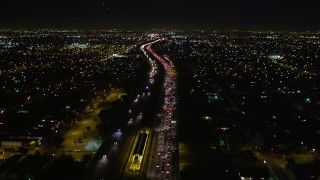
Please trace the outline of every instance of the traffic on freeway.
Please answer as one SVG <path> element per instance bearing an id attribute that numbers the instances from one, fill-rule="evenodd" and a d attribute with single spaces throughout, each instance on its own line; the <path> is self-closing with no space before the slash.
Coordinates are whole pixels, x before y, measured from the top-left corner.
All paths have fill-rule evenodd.
<path id="1" fill-rule="evenodd" d="M 161 56 L 156 53 L 152 48 L 152 44 L 153 44 L 163 40 L 159 39 L 142 47 L 141 48 L 145 54 L 150 60 L 154 59 L 161 63 L 164 68 L 165 72 L 164 82 L 162 89 L 162 106 L 157 110 L 159 111 L 153 128 L 154 132 L 154 145 L 150 152 L 151 156 L 148 162 L 149 163 L 146 175 L 148 179 L 179 179 L 178 160 L 178 152 L 177 129 L 177 120 L 175 111 L 177 102 L 176 75 L 175 67 L 169 57 L 165 55 Z M 151 57 L 148 55 L 149 53 Z"/>

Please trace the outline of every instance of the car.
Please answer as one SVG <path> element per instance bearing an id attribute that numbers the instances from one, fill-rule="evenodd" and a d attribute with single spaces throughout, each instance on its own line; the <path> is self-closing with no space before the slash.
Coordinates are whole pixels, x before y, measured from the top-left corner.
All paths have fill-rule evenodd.
<path id="1" fill-rule="evenodd" d="M 161 168 L 161 173 L 164 173 L 165 172 L 164 168 Z"/>

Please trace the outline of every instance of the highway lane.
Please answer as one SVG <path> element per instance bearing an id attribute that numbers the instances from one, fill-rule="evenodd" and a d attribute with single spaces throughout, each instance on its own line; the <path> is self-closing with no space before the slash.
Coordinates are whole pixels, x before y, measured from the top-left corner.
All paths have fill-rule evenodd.
<path id="1" fill-rule="evenodd" d="M 144 113 L 143 122 L 140 124 L 151 129 L 153 129 L 154 123 L 156 118 L 156 114 L 161 106 L 162 98 L 162 96 L 160 96 L 164 78 L 163 69 L 160 67 L 159 69 L 159 63 L 153 59 L 151 58 L 149 53 L 145 51 L 145 46 L 146 46 L 151 43 L 147 43 L 147 44 L 142 45 L 140 49 L 141 49 L 150 65 L 151 69 L 149 73 L 149 77 L 150 79 L 149 83 L 153 85 L 154 87 L 153 91 L 152 92 L 150 102 L 147 103 L 152 105 L 150 107 L 149 105 L 145 111 L 149 113 Z M 156 138 L 154 134 L 156 132 L 152 130 L 150 136 L 150 140 L 146 148 L 146 152 L 143 164 L 142 165 L 142 169 L 138 172 L 133 173 L 128 171 L 128 164 L 132 163 L 131 162 L 127 162 L 127 166 L 125 172 L 124 179 L 146 179 L 146 172 L 150 165 L 149 164 L 150 157 L 152 156 L 151 153 L 155 147 L 155 140 Z M 154 75 L 158 74 L 158 76 Z"/>
<path id="2" fill-rule="evenodd" d="M 145 171 L 147 167 L 147 161 L 142 164 L 142 168 L 140 172 L 136 173 L 136 176 L 127 176 L 127 166 L 130 162 L 128 160 L 131 150 L 133 147 L 135 138 L 139 128 L 144 127 L 152 128 L 156 114 L 158 106 L 157 105 L 159 102 L 159 95 L 161 91 L 161 87 L 163 83 L 163 71 L 159 65 L 156 61 L 150 62 L 149 80 L 147 85 L 143 93 L 139 94 L 132 104 L 132 108 L 127 111 L 132 115 L 132 118 L 128 119 L 128 125 L 123 131 L 122 141 L 118 143 L 117 150 L 112 156 L 108 156 L 104 159 L 103 156 L 106 152 L 110 151 L 112 144 L 109 140 L 105 140 L 97 152 L 95 157 L 91 164 L 88 168 L 88 172 L 85 179 L 145 179 Z M 151 140 L 147 145 L 146 152 L 146 157 L 149 157 L 149 150 L 153 145 Z M 102 159 L 107 161 L 107 163 L 103 163 Z M 152 132 L 149 138 L 153 138 Z"/>
<path id="3" fill-rule="evenodd" d="M 152 57 L 161 63 L 165 70 L 165 76 L 164 83 L 162 88 L 163 94 L 161 101 L 163 101 L 162 106 L 158 111 L 158 116 L 157 120 L 154 125 L 154 129 L 155 133 L 153 140 L 155 144 L 151 150 L 151 158 L 149 155 L 148 168 L 146 174 L 148 179 L 179 179 L 178 155 L 177 126 L 177 119 L 175 113 L 176 105 L 177 101 L 176 94 L 176 79 L 175 68 L 171 60 L 165 55 L 161 56 L 156 53 L 152 48 L 152 44 L 156 43 L 161 40 L 158 40 L 143 47 L 153 56 Z"/>
<path id="4" fill-rule="evenodd" d="M 94 179 L 92 180 L 99 179 L 104 179 L 105 177 L 105 172 L 108 167 L 109 167 L 110 161 L 112 161 L 112 157 L 114 157 L 116 152 L 115 153 L 115 148 L 116 144 L 111 144 L 110 142 L 110 138 L 112 137 L 108 137 L 100 147 L 98 151 L 96 153 L 88 168 L 88 174 L 87 174 L 85 179 Z"/>

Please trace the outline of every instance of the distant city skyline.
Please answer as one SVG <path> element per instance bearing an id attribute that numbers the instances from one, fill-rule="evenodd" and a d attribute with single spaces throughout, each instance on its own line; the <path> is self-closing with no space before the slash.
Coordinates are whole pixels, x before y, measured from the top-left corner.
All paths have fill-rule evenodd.
<path id="1" fill-rule="evenodd" d="M 319 7 L 319 2 L 311 0 L 296 2 L 286 0 L 281 2 L 273 0 L 269 1 L 264 0 L 258 1 L 248 0 L 244 2 L 240 2 L 235 0 L 219 1 L 207 1 L 201 0 L 188 2 L 180 0 L 173 1 L 165 0 L 156 2 L 152 2 L 144 0 L 140 1 L 113 0 L 109 1 L 105 0 L 99 1 L 77 1 L 73 0 L 67 1 L 63 1 L 59 0 L 55 1 L 38 2 L 33 0 L 29 1 L 24 1 L 14 0 L 2 2 L 2 15 L 0 18 L 0 28 L 87 28 L 102 28 L 123 27 L 128 28 L 151 27 L 162 27 L 177 28 L 181 27 L 196 28 L 240 29 L 275 30 L 290 30 L 294 31 L 305 30 L 319 31 L 320 27 L 320 13 L 317 8 Z"/>

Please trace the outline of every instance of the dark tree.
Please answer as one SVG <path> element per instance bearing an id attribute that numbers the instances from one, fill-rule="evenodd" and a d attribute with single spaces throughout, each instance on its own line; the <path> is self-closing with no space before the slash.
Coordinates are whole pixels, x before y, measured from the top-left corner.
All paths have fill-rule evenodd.
<path id="1" fill-rule="evenodd" d="M 25 155 L 27 155 L 28 151 L 28 148 L 24 147 L 19 147 L 18 149 L 20 153 L 20 154 Z"/>
<path id="2" fill-rule="evenodd" d="M 71 179 L 83 179 L 84 171 L 84 166 L 80 163 L 74 160 L 70 155 L 63 154 L 56 159 L 55 159 L 49 167 L 45 169 L 41 179 L 45 179 L 49 180 L 58 179 L 64 180 Z"/>
<path id="3" fill-rule="evenodd" d="M 53 135 L 51 139 L 51 143 L 54 145 L 59 146 L 63 143 L 64 139 L 61 134 L 62 133 L 57 133 Z"/>

